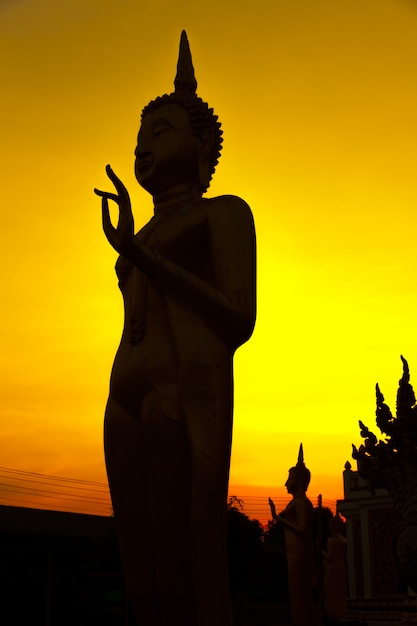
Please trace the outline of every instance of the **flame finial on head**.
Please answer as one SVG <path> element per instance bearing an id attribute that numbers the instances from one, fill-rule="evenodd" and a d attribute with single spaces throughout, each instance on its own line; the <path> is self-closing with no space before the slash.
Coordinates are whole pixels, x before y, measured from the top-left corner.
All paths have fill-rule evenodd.
<path id="1" fill-rule="evenodd" d="M 179 54 L 177 66 L 177 73 L 174 82 L 175 92 L 181 92 L 196 93 L 197 83 L 194 72 L 189 44 L 186 32 L 183 30 L 181 34 Z"/>
<path id="2" fill-rule="evenodd" d="M 309 469 L 305 465 L 304 461 L 303 446 L 301 442 L 299 450 L 297 464 L 289 471 L 294 471 L 295 474 L 301 482 L 304 490 L 306 491 L 308 487 L 310 481 L 311 475 Z"/>
<path id="3" fill-rule="evenodd" d="M 304 464 L 303 446 L 303 445 L 301 442 L 300 445 L 298 457 L 298 464 Z"/>

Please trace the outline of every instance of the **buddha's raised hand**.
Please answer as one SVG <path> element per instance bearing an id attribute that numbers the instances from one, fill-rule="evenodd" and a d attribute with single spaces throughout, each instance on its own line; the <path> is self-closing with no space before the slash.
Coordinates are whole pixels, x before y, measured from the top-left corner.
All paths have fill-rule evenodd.
<path id="1" fill-rule="evenodd" d="M 113 171 L 110 165 L 106 165 L 106 172 L 109 178 L 115 186 L 117 193 L 113 193 L 94 189 L 95 193 L 102 198 L 102 219 L 104 232 L 108 240 L 115 250 L 124 256 L 128 256 L 128 252 L 134 244 L 134 222 L 129 195 L 127 189 Z M 119 206 L 119 216 L 117 228 L 114 227 L 111 221 L 109 209 L 109 200 L 113 200 Z"/>
<path id="2" fill-rule="evenodd" d="M 271 511 L 272 516 L 275 520 L 276 516 L 276 508 L 274 503 L 272 499 L 270 497 L 268 500 Z"/>

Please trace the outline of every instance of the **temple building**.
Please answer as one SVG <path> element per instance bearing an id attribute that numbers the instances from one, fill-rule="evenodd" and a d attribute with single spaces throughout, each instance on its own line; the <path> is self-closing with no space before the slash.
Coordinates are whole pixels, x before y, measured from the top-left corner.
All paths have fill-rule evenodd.
<path id="1" fill-rule="evenodd" d="M 367 483 L 357 472 L 352 470 L 348 461 L 343 472 L 344 499 L 337 502 L 338 512 L 346 519 L 348 581 L 348 618 L 363 620 L 405 621 L 409 623 L 415 623 L 413 614 L 417 612 L 416 596 L 407 586 L 401 575 L 396 552 L 398 532 L 398 521 L 389 492 L 385 489 L 376 489 L 374 495 L 369 491 Z"/>

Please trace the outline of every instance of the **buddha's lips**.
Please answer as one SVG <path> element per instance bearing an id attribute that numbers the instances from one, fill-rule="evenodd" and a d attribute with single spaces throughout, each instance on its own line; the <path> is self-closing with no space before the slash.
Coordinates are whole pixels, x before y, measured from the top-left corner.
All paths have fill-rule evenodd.
<path id="1" fill-rule="evenodd" d="M 149 169 L 150 168 L 152 164 L 152 160 L 145 160 L 143 161 L 138 161 L 137 168 L 140 173 L 142 173 Z"/>

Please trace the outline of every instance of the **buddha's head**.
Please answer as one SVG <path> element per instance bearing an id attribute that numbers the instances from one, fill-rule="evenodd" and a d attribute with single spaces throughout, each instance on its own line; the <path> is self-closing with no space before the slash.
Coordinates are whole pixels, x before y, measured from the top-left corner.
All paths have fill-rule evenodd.
<path id="1" fill-rule="evenodd" d="M 290 468 L 288 478 L 285 484 L 287 488 L 288 493 L 295 494 L 301 491 L 305 493 L 307 490 L 310 482 L 311 474 L 308 468 L 305 466 L 303 456 L 303 448 L 301 443 L 300 447 L 298 459 L 296 466 Z"/>
<path id="2" fill-rule="evenodd" d="M 196 93 L 197 83 L 195 79 L 187 37 L 184 30 L 181 37 L 180 50 L 174 92 L 159 97 L 149 103 L 142 111 L 141 123 L 136 150 L 135 172 L 138 182 L 153 195 L 164 192 L 177 185 L 184 184 L 192 186 L 200 195 L 206 191 L 209 185 L 220 155 L 222 140 L 221 124 L 211 108 Z"/>

